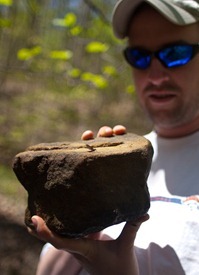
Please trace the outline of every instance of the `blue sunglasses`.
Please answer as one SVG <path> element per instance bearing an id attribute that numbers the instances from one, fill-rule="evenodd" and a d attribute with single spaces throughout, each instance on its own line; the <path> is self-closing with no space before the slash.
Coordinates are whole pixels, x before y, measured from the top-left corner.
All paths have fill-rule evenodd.
<path id="1" fill-rule="evenodd" d="M 124 55 L 127 62 L 133 67 L 142 70 L 146 69 L 150 66 L 152 58 L 155 56 L 162 64 L 163 66 L 167 68 L 171 68 L 181 66 L 187 64 L 199 51 L 199 43 L 197 44 L 174 44 L 166 46 L 157 51 L 153 52 L 151 52 L 141 48 L 127 47 L 124 51 Z"/>

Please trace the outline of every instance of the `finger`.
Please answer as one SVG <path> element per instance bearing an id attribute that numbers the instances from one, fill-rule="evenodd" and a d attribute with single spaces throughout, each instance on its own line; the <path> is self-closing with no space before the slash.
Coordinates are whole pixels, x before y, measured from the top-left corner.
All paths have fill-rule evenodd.
<path id="1" fill-rule="evenodd" d="M 93 131 L 89 130 L 88 130 L 84 132 L 81 137 L 82 140 L 89 140 L 94 138 L 94 134 Z"/>
<path id="2" fill-rule="evenodd" d="M 147 221 L 150 217 L 148 213 L 144 215 L 140 217 L 136 220 L 134 221 L 130 221 L 126 223 L 133 225 L 134 226 L 135 226 L 139 225 L 140 222 L 140 226 L 143 222 Z"/>
<path id="3" fill-rule="evenodd" d="M 100 240 L 102 235 L 102 231 L 98 232 L 92 233 L 87 236 L 87 238 L 94 240 Z"/>
<path id="4" fill-rule="evenodd" d="M 114 125 L 113 132 L 115 135 L 122 135 L 127 133 L 126 127 L 125 127 L 122 125 L 116 125 L 115 127 Z"/>
<path id="5" fill-rule="evenodd" d="M 132 222 L 127 222 L 124 227 L 120 235 L 117 240 L 121 243 L 122 247 L 126 248 L 128 249 L 130 245 L 131 248 L 134 244 L 134 240 L 135 242 L 136 235 L 142 223 L 148 220 L 149 219 L 149 215 L 147 214 Z"/>
<path id="6" fill-rule="evenodd" d="M 100 128 L 97 135 L 99 137 L 109 137 L 113 136 L 113 129 L 111 127 L 107 126 L 104 126 Z"/>
<path id="7" fill-rule="evenodd" d="M 54 233 L 49 229 L 44 221 L 41 217 L 37 216 L 33 216 L 32 219 L 35 229 L 34 231 L 30 230 L 28 231 L 32 234 L 43 241 L 51 243 L 55 248 L 60 249 L 67 251 L 71 253 L 75 253 L 83 256 L 89 254 L 90 246 L 89 240 L 85 238 L 86 239 L 71 239 L 59 237 L 58 235 Z"/>
<path id="8" fill-rule="evenodd" d="M 34 231 L 33 229 L 29 229 L 29 232 L 37 237 L 42 240 L 48 242 L 55 237 L 53 232 L 48 228 L 44 220 L 40 217 L 35 215 L 31 219 L 34 227 Z"/>

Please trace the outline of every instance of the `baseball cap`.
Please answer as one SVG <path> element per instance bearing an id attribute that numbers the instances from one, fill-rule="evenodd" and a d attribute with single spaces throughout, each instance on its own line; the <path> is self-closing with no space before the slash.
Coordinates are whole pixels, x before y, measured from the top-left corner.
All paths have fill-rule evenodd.
<path id="1" fill-rule="evenodd" d="M 186 25 L 198 22 L 199 20 L 199 0 L 121 0 L 116 3 L 113 13 L 113 17 L 112 20 L 113 30 L 116 36 L 121 39 L 127 37 L 128 26 L 131 18 L 137 7 L 142 3 L 147 3 L 150 5 L 170 21 L 175 24 L 180 25 Z"/>

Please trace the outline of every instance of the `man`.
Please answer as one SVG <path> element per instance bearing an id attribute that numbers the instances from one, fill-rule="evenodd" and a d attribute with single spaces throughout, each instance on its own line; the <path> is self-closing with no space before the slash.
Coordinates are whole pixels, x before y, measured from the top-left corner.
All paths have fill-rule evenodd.
<path id="1" fill-rule="evenodd" d="M 128 46 L 124 53 L 127 61 L 133 68 L 133 77 L 140 103 L 147 114 L 154 123 L 154 131 L 146 136 L 152 143 L 155 151 L 152 167 L 148 182 L 151 198 L 150 219 L 139 227 L 142 222 L 148 220 L 148 215 L 133 223 L 127 223 L 120 234 L 117 226 L 104 231 L 112 237 L 120 236 L 114 240 L 104 240 L 109 238 L 100 233 L 86 239 L 74 240 L 61 239 L 55 235 L 47 228 L 42 219 L 36 216 L 32 218 L 36 228 L 32 234 L 51 243 L 60 250 L 51 249 L 42 257 L 38 270 L 38 274 L 91 274 L 97 275 L 120 274 L 162 275 L 166 274 L 173 275 L 196 275 L 199 271 L 199 184 L 199 170 L 197 166 L 199 158 L 199 7 L 198 0 L 120 0 L 116 6 L 113 18 L 113 29 L 119 38 L 128 37 Z M 109 127 L 104 127 L 99 131 L 99 135 L 106 136 L 125 133 L 125 128 L 118 126 L 113 129 Z M 93 132 L 84 132 L 83 139 L 93 137 Z M 57 264 L 57 255 L 62 256 L 61 265 Z M 47 268 L 55 270 L 48 273 Z"/>

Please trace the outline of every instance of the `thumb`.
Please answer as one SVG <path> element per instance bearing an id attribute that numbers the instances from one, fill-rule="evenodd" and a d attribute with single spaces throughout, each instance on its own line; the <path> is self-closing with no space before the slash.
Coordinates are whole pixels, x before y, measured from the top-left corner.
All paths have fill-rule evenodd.
<path id="1" fill-rule="evenodd" d="M 122 231 L 117 240 L 119 241 L 122 247 L 127 248 L 131 248 L 134 244 L 134 240 L 135 242 L 136 235 L 142 223 L 148 220 L 149 219 L 149 215 L 147 214 L 139 218 L 135 221 L 129 222 L 126 223 Z"/>
<path id="2" fill-rule="evenodd" d="M 87 254 L 90 248 L 90 244 L 89 240 L 85 238 L 81 239 L 72 239 L 64 238 L 59 236 L 48 228 L 45 222 L 41 217 L 37 216 L 32 216 L 32 221 L 34 225 L 34 230 L 29 229 L 29 233 L 44 241 L 51 243 L 55 248 L 67 251 L 71 253 L 76 253 L 80 255 L 84 255 Z"/>

